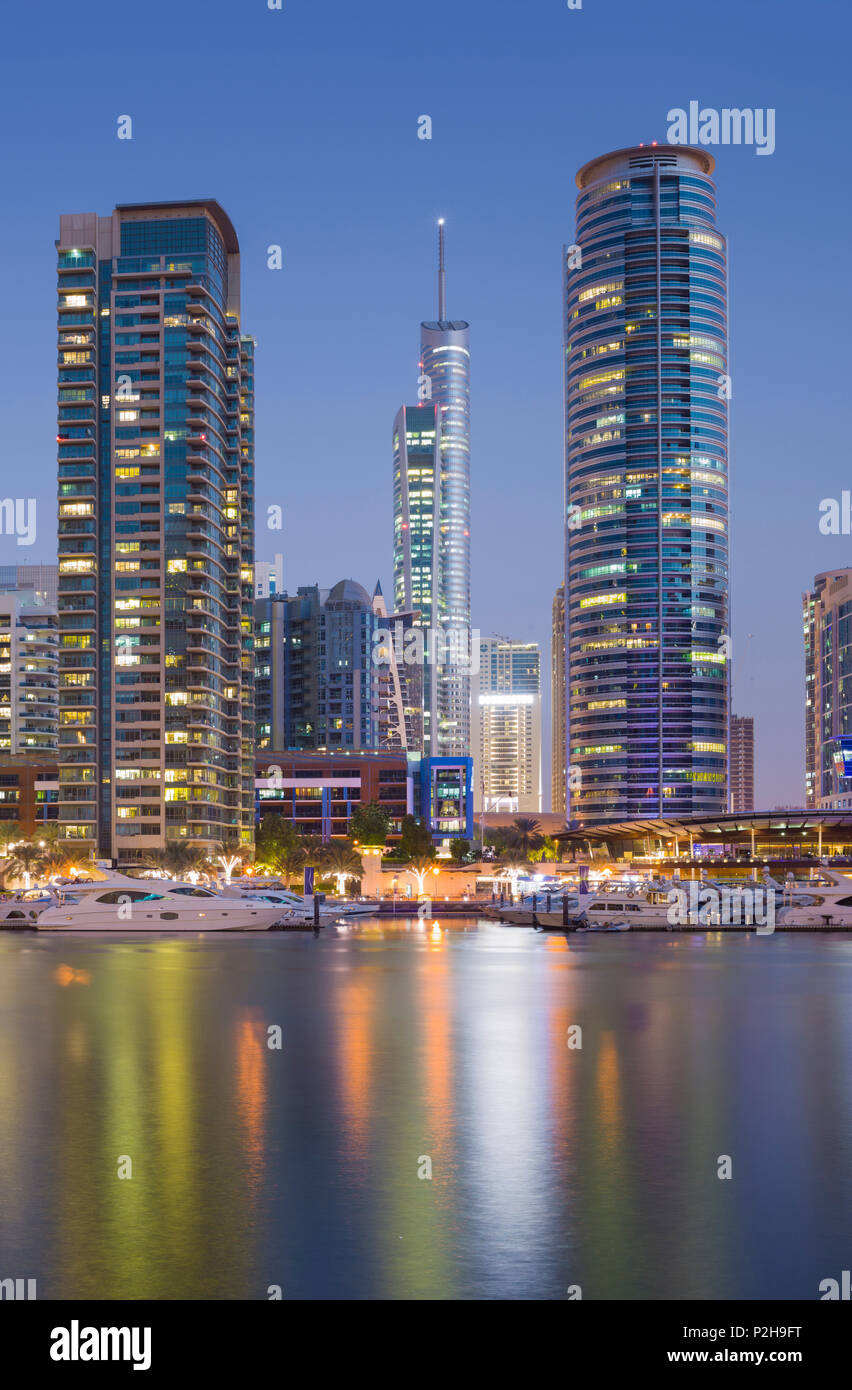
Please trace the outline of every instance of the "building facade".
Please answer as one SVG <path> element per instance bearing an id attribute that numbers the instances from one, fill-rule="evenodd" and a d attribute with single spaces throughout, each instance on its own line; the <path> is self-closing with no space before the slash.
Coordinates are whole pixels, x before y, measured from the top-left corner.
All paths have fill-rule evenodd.
<path id="1" fill-rule="evenodd" d="M 202 848 L 252 844 L 254 831 L 252 634 L 254 497 L 254 342 L 241 333 L 239 247 L 234 227 L 214 201 L 118 206 L 111 216 L 63 215 L 58 243 L 58 398 L 60 703 L 60 820 L 64 835 L 80 851 L 131 862 L 175 838 Z"/>
<path id="2" fill-rule="evenodd" d="M 431 756 L 469 756 L 470 746 L 470 680 L 472 661 L 470 570 L 470 355 L 468 322 L 447 319 L 443 227 L 440 223 L 438 320 L 422 322 L 417 406 L 402 407 L 394 422 L 394 602 L 398 612 L 414 612 L 425 635 L 423 750 Z"/>
<path id="3" fill-rule="evenodd" d="M 596 159 L 578 172 L 576 243 L 565 251 L 566 503 L 567 757 L 571 816 L 584 822 L 713 813 L 727 806 L 728 694 L 728 378 L 726 244 L 716 225 L 713 159 L 706 151 L 673 145 L 622 150 Z"/>
<path id="4" fill-rule="evenodd" d="M 58 629 L 56 609 L 40 601 L 41 595 L 32 589 L 4 589 L 0 586 L 0 754 L 11 756 L 55 757 L 58 743 Z"/>
<path id="5" fill-rule="evenodd" d="M 730 811 L 746 813 L 754 812 L 754 717 L 732 715 L 730 733 Z"/>
<path id="6" fill-rule="evenodd" d="M 803 594 L 803 622 L 805 653 L 805 785 L 807 807 L 823 809 L 852 806 L 852 568 L 821 573 L 815 577 L 813 592 Z"/>
<path id="7" fill-rule="evenodd" d="M 423 745 L 423 682 L 425 665 L 421 648 L 422 631 L 417 622 L 418 614 L 411 612 L 388 614 L 381 586 L 377 581 L 372 600 L 373 611 L 379 621 L 379 626 L 373 637 L 373 657 L 377 680 L 376 693 L 379 727 L 379 746 L 388 750 L 421 753 Z"/>
<path id="8" fill-rule="evenodd" d="M 13 565 L 0 567 L 0 590 L 5 591 L 20 589 L 33 590 L 36 602 L 55 611 L 57 607 L 58 583 L 58 565 Z"/>
<path id="9" fill-rule="evenodd" d="M 494 637 L 480 641 L 479 669 L 473 680 L 472 722 L 473 726 L 474 805 L 476 810 L 513 812 L 536 815 L 542 811 L 541 766 L 541 665 L 539 644 Z"/>
<path id="10" fill-rule="evenodd" d="M 265 814 L 283 814 L 300 833 L 319 836 L 326 842 L 348 836 L 352 814 L 362 804 L 379 803 L 390 816 L 388 843 L 399 839 L 405 814 L 422 817 L 438 843 L 448 843 L 451 838 L 471 838 L 473 830 L 471 759 L 425 759 L 416 754 L 378 750 L 356 750 L 297 753 L 270 750 L 256 756 L 256 798 L 258 825 Z"/>
<path id="11" fill-rule="evenodd" d="M 401 682 L 397 672 L 394 642 L 387 640 L 389 620 L 379 590 L 372 596 L 355 580 L 342 580 L 328 591 L 315 586 L 301 586 L 295 596 L 274 595 L 255 602 L 255 663 L 257 748 L 358 750 L 397 746 L 404 752 L 405 720 Z"/>
<path id="12" fill-rule="evenodd" d="M 21 837 L 38 842 L 39 830 L 56 823 L 58 816 L 58 768 L 54 757 L 50 759 L 31 754 L 22 757 L 0 753 L 0 822 L 14 822 L 18 827 Z"/>
<path id="13" fill-rule="evenodd" d="M 254 562 L 254 589 L 255 599 L 271 597 L 284 591 L 283 578 L 283 555 L 278 553 L 273 562 Z"/>
<path id="14" fill-rule="evenodd" d="M 556 591 L 552 606 L 551 668 L 551 811 L 565 816 L 567 812 L 567 769 L 566 764 L 567 742 L 566 719 L 566 645 L 565 622 L 565 588 L 562 582 Z"/>

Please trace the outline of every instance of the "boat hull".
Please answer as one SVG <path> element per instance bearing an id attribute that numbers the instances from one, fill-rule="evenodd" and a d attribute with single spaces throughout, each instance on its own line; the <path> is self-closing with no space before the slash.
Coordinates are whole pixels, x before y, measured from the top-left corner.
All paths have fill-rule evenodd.
<path id="1" fill-rule="evenodd" d="M 286 915 L 278 908 L 236 904 L 232 907 L 183 908 L 177 913 L 171 904 L 162 909 L 143 911 L 136 908 L 126 920 L 119 918 L 115 910 L 105 911 L 83 904 L 68 908 L 60 907 L 48 909 L 33 924 L 38 931 L 76 932 L 197 934 L 202 933 L 268 931 Z"/>

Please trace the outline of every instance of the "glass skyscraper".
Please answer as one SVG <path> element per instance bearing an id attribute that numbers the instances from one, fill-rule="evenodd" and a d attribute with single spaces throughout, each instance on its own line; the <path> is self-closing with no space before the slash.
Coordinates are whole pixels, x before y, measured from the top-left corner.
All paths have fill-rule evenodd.
<path id="1" fill-rule="evenodd" d="M 726 243 L 716 226 L 714 160 L 706 151 L 677 146 L 646 146 L 618 151 L 594 160 L 577 173 L 577 242 L 565 252 L 566 511 L 567 751 L 570 815 L 585 822 L 723 812 L 727 801 L 728 691 L 728 377 Z"/>
<path id="2" fill-rule="evenodd" d="M 81 850 L 132 862 L 175 839 L 204 848 L 253 842 L 253 671 L 254 341 L 240 333 L 239 245 L 230 219 L 215 201 L 118 206 L 111 216 L 62 216 L 58 243 L 58 399 L 60 708 L 60 818 L 63 834 Z"/>
<path id="3" fill-rule="evenodd" d="M 469 323 L 447 318 L 443 223 L 439 225 L 439 277 L 438 320 L 422 323 L 418 407 L 402 407 L 394 426 L 394 598 L 397 611 L 418 610 L 418 625 L 427 630 L 423 729 L 424 751 L 434 756 L 469 756 L 470 746 L 470 669 L 473 657 L 470 626 L 470 373 Z"/>

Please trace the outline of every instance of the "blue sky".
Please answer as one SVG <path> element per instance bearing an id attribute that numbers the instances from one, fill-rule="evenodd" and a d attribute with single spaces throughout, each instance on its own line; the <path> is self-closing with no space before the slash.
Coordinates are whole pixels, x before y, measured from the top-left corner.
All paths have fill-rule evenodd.
<path id="1" fill-rule="evenodd" d="M 472 323 L 473 622 L 481 630 L 541 641 L 548 674 L 551 599 L 561 575 L 562 443 L 560 249 L 573 239 L 575 170 L 597 153 L 666 136 L 666 112 L 689 104 L 776 109 L 776 152 L 767 158 L 746 147 L 717 150 L 719 224 L 730 240 L 731 274 L 734 709 L 757 719 L 758 801 L 765 806 L 802 801 L 803 713 L 800 596 L 818 571 L 852 563 L 852 538 L 821 535 L 818 502 L 852 485 L 849 463 L 848 9 L 840 2 L 806 6 L 787 0 L 729 0 L 675 8 L 662 0 L 586 0 L 577 12 L 559 0 L 362 0 L 284 0 L 280 13 L 261 0 L 155 0 L 130 8 L 98 0 L 75 7 L 49 2 L 7 15 L 0 69 L 4 211 L 0 230 L 6 267 L 2 495 L 35 495 L 41 507 L 38 542 L 27 549 L 0 535 L 0 564 L 55 559 L 55 241 L 60 211 L 109 213 L 117 202 L 213 196 L 235 221 L 243 256 L 243 328 L 257 337 L 257 463 L 258 559 L 284 549 L 286 586 L 350 577 L 391 590 L 391 425 L 399 404 L 416 399 L 418 324 L 435 315 L 434 225 L 447 218 L 449 313 Z M 284 533 L 263 530 L 268 505 L 284 505 Z M 284 270 L 267 270 L 266 247 L 282 244 Z M 133 116 L 133 141 L 116 139 L 117 117 Z M 420 114 L 432 116 L 433 140 L 416 139 Z"/>

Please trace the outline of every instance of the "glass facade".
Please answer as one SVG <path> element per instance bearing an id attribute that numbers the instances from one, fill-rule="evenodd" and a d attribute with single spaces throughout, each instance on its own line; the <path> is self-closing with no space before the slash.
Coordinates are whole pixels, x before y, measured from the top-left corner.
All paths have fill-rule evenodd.
<path id="1" fill-rule="evenodd" d="M 438 695 L 435 664 L 431 659 L 430 636 L 437 627 L 439 576 L 438 538 L 440 506 L 440 414 L 434 405 L 401 408 L 395 420 L 393 441 L 394 459 L 394 599 L 396 610 L 413 612 L 415 625 L 426 632 L 422 681 L 422 747 L 428 751 L 437 743 L 438 713 Z"/>
<path id="2" fill-rule="evenodd" d="M 452 647 L 470 653 L 471 594 L 470 589 L 470 372 L 469 325 L 462 321 L 441 321 L 421 324 L 421 370 L 428 380 L 440 427 L 439 442 L 440 456 L 436 569 L 434 593 L 439 627 L 466 635 Z M 448 661 L 437 666 L 437 736 L 432 752 L 440 755 L 466 756 L 470 749 L 470 676 L 464 664 Z"/>
<path id="3" fill-rule="evenodd" d="M 111 217 L 63 216 L 57 245 L 59 290 L 59 425 L 60 818 L 65 836 L 83 851 L 130 862 L 176 838 L 204 848 L 252 843 L 254 822 L 253 725 L 254 343 L 240 332 L 238 243 L 233 226 L 216 202 L 118 207 Z"/>
<path id="4" fill-rule="evenodd" d="M 577 242 L 565 254 L 567 745 L 569 814 L 582 822 L 721 813 L 727 805 L 728 691 L 728 379 L 726 242 L 716 228 L 712 157 L 678 145 L 623 150 L 594 161 L 578 173 Z"/>

